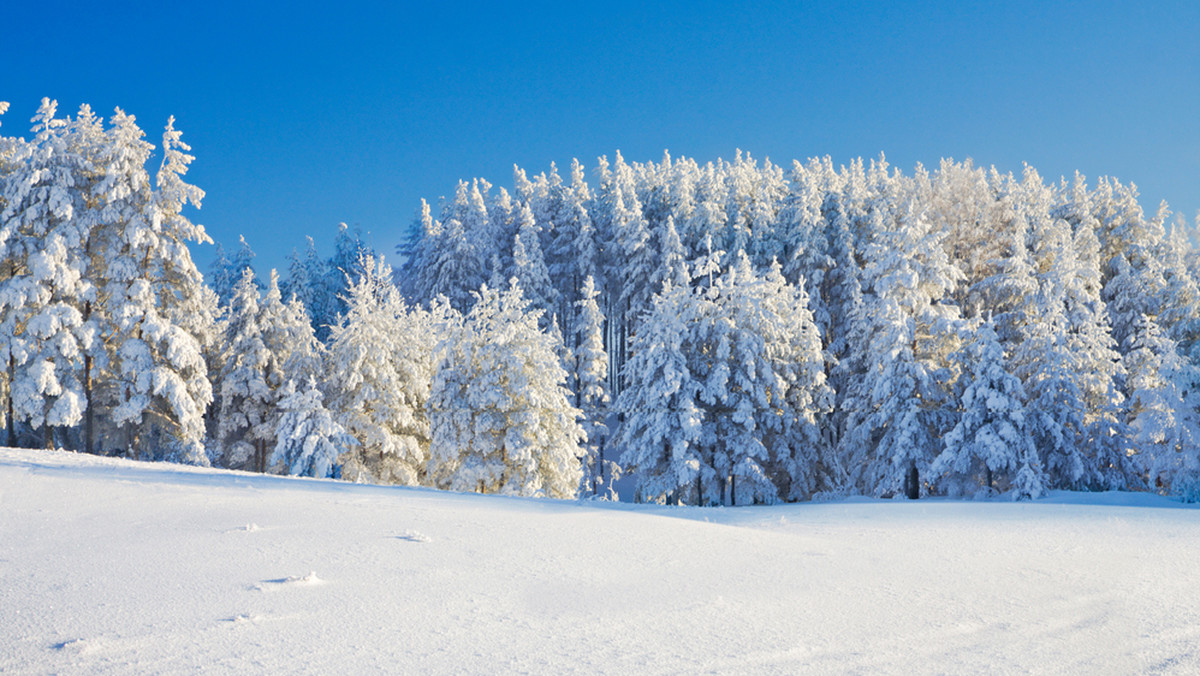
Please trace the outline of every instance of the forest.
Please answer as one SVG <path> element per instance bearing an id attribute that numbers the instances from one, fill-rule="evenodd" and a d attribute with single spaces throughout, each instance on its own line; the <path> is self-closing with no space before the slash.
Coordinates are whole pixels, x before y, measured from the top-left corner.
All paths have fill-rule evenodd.
<path id="1" fill-rule="evenodd" d="M 637 501 L 739 506 L 852 495 L 1036 498 L 1051 489 L 1144 491 L 1200 499 L 1200 286 L 1191 230 L 1163 204 L 1151 215 L 1142 209 L 1135 186 L 1112 178 L 1046 180 L 1028 165 L 1019 176 L 950 160 L 906 174 L 879 158 L 836 166 L 828 156 L 782 166 L 744 154 L 707 163 L 665 155 L 656 163 L 601 157 L 590 173 L 576 160 L 563 175 L 555 165 L 534 176 L 515 166 L 510 190 L 480 178 L 461 182 L 442 204 L 422 203 L 394 267 L 344 224 L 328 258 L 309 239 L 284 272 L 256 276 L 250 245 L 219 253 L 206 278 L 190 249 L 212 241 L 187 215 L 204 193 L 184 179 L 193 156 L 171 121 L 156 152 L 132 117 L 119 110 L 106 121 L 86 106 L 59 118 L 55 101 L 43 100 L 29 138 L 0 136 L 0 393 L 4 443 L 344 480 L 559 498 L 612 497 L 616 477 L 633 478 Z"/>

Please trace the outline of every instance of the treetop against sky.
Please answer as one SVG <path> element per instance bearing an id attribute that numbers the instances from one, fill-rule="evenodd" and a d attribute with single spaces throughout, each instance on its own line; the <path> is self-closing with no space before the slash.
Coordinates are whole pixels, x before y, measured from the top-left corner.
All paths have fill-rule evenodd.
<path id="1" fill-rule="evenodd" d="M 1191 2 L 1009 3 L 986 7 L 956 3 L 695 3 L 525 3 L 515 6 L 398 2 L 383 7 L 301 2 L 282 10 L 270 3 L 221 2 L 182 6 L 133 2 L 98 8 L 81 2 L 49 14 L 38 3 L 17 3 L 6 9 L 0 56 L 6 66 L 0 94 L 13 108 L 2 118 L 4 133 L 24 135 L 42 96 L 56 98 L 64 115 L 87 103 L 107 117 L 118 105 L 153 132 L 173 114 L 197 157 L 188 178 L 208 194 L 195 219 L 229 249 L 243 232 L 259 255 L 258 268 L 284 267 L 286 254 L 310 233 L 327 250 L 340 220 L 361 227 L 380 251 L 391 251 L 412 222 L 420 199 L 452 195 L 456 180 L 479 175 L 508 186 L 514 162 L 535 173 L 577 157 L 592 171 L 597 156 L 620 149 L 630 161 L 656 160 L 665 149 L 706 161 L 741 148 L 781 163 L 828 154 L 838 163 L 885 152 L 891 164 L 906 170 L 950 156 L 1017 172 L 1026 161 L 1050 179 L 1080 171 L 1092 179 L 1108 174 L 1137 184 L 1150 212 L 1164 199 L 1190 221 L 1200 207 L 1200 128 L 1195 123 L 1200 104 L 1200 5 Z M 203 268 L 214 254 L 208 246 L 196 250 Z"/>

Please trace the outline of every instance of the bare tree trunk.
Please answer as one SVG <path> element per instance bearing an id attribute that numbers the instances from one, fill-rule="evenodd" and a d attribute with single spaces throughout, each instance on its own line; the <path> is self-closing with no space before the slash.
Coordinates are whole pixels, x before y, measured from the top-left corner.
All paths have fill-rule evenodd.
<path id="1" fill-rule="evenodd" d="M 913 500 L 919 499 L 920 494 L 919 471 L 915 463 L 911 464 L 907 474 L 905 484 L 907 498 Z"/>
<path id="2" fill-rule="evenodd" d="M 14 410 L 14 404 L 11 392 L 15 374 L 15 361 L 11 353 L 8 367 L 9 385 L 7 399 L 7 420 L 8 424 L 7 437 L 7 445 L 10 447 L 15 447 L 17 442 L 16 437 Z"/>
<path id="3" fill-rule="evenodd" d="M 89 454 L 94 454 L 94 417 L 93 394 L 92 363 L 91 355 L 84 354 L 85 421 L 84 451 Z M 91 302 L 87 301 L 84 307 L 84 322 L 88 321 L 91 311 Z"/>

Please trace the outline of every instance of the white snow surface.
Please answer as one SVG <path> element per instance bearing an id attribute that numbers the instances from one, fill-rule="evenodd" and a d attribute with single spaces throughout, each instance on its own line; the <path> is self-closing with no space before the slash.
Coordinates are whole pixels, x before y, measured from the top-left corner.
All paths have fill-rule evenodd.
<path id="1" fill-rule="evenodd" d="M 1053 494 L 1036 502 L 855 500 L 740 508 L 685 508 L 509 498 L 270 476 L 43 451 L 0 449 L 0 673 L 901 673 L 1200 673 L 1200 511 L 1167 499 L 1137 494 Z"/>

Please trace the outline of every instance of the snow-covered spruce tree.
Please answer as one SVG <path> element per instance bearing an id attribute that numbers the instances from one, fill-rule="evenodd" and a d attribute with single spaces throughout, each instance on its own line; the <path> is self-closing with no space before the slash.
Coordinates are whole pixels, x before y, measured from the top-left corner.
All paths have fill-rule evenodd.
<path id="1" fill-rule="evenodd" d="M 331 328 L 326 368 L 327 405 L 341 425 L 358 443 L 341 457 L 342 477 L 352 481 L 413 485 L 424 484 L 429 454 L 430 424 L 426 408 L 434 365 L 434 345 L 440 330 L 435 319 L 446 311 L 435 305 L 434 312 L 407 307 L 392 281 L 392 268 L 382 261 L 367 256 L 360 265 L 365 274 L 350 283 L 346 299 L 348 311 L 339 324 Z"/>
<path id="2" fill-rule="evenodd" d="M 232 272 L 231 268 L 232 264 L 225 251 L 222 243 L 217 242 L 213 261 L 210 265 L 207 281 L 210 288 L 215 292 L 222 303 L 232 295 L 232 290 L 238 279 L 231 279 Z"/>
<path id="3" fill-rule="evenodd" d="M 282 413 L 275 429 L 276 444 L 270 460 L 271 467 L 281 467 L 286 474 L 323 478 L 333 476 L 338 469 L 338 459 L 356 442 L 335 419 L 322 402 L 323 396 L 314 378 L 310 377 L 305 390 L 297 391 L 293 380 L 289 380 L 281 392 L 278 407 Z"/>
<path id="4" fill-rule="evenodd" d="M 893 207 L 884 206 L 873 212 L 874 233 L 866 252 L 867 263 L 863 270 L 871 294 L 865 300 L 858 337 L 864 374 L 850 382 L 843 404 L 848 410 L 845 434 L 840 441 L 846 469 L 861 490 L 878 495 L 903 493 L 914 499 L 928 488 L 921 478 L 940 449 L 937 440 L 944 431 L 947 400 L 944 379 L 939 373 L 956 344 L 958 312 L 949 295 L 962 273 L 949 262 L 941 243 L 942 233 L 934 232 L 909 196 L 898 206 L 898 216 L 884 217 Z"/>
<path id="5" fill-rule="evenodd" d="M 539 242 L 539 237 L 532 213 L 527 205 L 521 205 L 517 210 L 518 230 L 514 238 L 512 249 L 512 267 L 509 278 L 515 278 L 530 302 L 532 309 L 542 311 L 542 324 L 547 324 L 554 309 L 558 307 L 559 293 L 551 284 L 550 278 Z"/>
<path id="6" fill-rule="evenodd" d="M 82 254 L 82 244 L 89 235 L 77 213 L 85 209 L 83 197 L 74 186 L 87 184 L 91 173 L 91 148 L 84 147 L 72 137 L 72 125 L 55 117 L 56 103 L 44 98 L 34 120 L 35 139 L 23 145 L 20 157 L 9 156 L 10 169 L 0 178 L 5 209 L 0 213 L 0 249 L 5 265 L 0 290 L 0 321 L 9 331 L 4 339 L 7 362 L 9 442 L 15 442 L 15 423 L 22 420 L 41 433 L 46 447 L 55 445 L 53 429 L 77 425 L 83 415 L 86 398 L 80 378 L 85 344 L 95 335 L 79 310 L 84 297 L 94 298 L 94 290 L 85 277 L 87 261 Z M 90 112 L 85 106 L 80 115 L 90 117 Z"/>
<path id="7" fill-rule="evenodd" d="M 294 249 L 289 257 L 288 278 L 281 288 L 282 298 L 286 301 L 296 300 L 302 305 L 313 329 L 319 339 L 328 336 L 328 326 L 336 322 L 336 305 L 326 282 L 325 263 L 318 256 L 313 238 L 306 236 L 306 245 L 303 253 Z"/>
<path id="8" fill-rule="evenodd" d="M 638 477 L 638 500 L 695 504 L 716 504 L 721 498 L 716 473 L 701 455 L 703 413 L 697 400 L 701 385 L 692 375 L 688 361 L 690 328 L 715 312 L 714 303 L 686 287 L 667 283 L 653 298 L 650 310 L 643 318 L 644 329 L 634 338 L 631 358 L 626 366 L 628 387 L 618 395 L 615 406 L 622 418 L 614 442 L 623 449 L 620 462 L 625 471 Z"/>
<path id="9" fill-rule="evenodd" d="M 1120 489 L 1131 472 L 1124 421 L 1124 399 L 1118 384 L 1124 373 L 1105 305 L 1100 296 L 1100 246 L 1087 219 L 1072 227 L 1068 221 L 1050 216 L 1049 194 L 1034 171 L 1027 169 L 1017 210 L 1029 221 L 1033 244 L 1032 256 L 1040 286 L 1029 333 L 1014 352 L 1014 364 L 1026 385 L 1030 403 L 1044 413 L 1051 405 L 1038 405 L 1038 396 L 1050 396 L 1060 409 L 1054 420 L 1046 421 L 1052 427 L 1063 425 L 1076 437 L 1069 442 L 1052 444 L 1068 456 L 1047 455 L 1048 447 L 1039 447 L 1052 486 L 1085 489 Z M 1048 383 L 1030 382 L 1030 365 L 1040 363 L 1034 370 L 1047 369 Z M 1042 392 L 1036 397 L 1033 388 Z"/>
<path id="10" fill-rule="evenodd" d="M 597 301 L 599 294 L 590 275 L 583 282 L 574 331 L 577 337 L 577 347 L 574 351 L 574 371 L 572 380 L 575 387 L 574 405 L 581 410 L 586 438 L 582 490 L 594 495 L 615 499 L 612 485 L 619 472 L 615 464 L 603 458 L 608 434 L 606 423 L 610 401 L 607 373 L 608 357 L 603 344 L 603 332 L 604 318 Z"/>
<path id="11" fill-rule="evenodd" d="M 1186 262 L 1192 248 L 1182 227 L 1173 227 L 1162 249 L 1165 287 L 1159 304 L 1162 310 L 1158 320 L 1178 346 L 1179 353 L 1195 363 L 1200 362 L 1200 355 L 1197 351 L 1200 344 L 1200 284 Z"/>
<path id="12" fill-rule="evenodd" d="M 326 263 L 324 273 L 325 288 L 323 295 L 323 302 L 329 304 L 322 310 L 327 314 L 322 318 L 323 322 L 317 324 L 318 332 L 323 333 L 322 328 L 333 323 L 347 312 L 347 293 L 349 284 L 365 275 L 367 271 L 362 267 L 368 258 L 376 258 L 375 252 L 363 239 L 361 231 L 357 227 L 352 230 L 344 223 L 339 223 L 334 243 L 334 253 Z"/>
<path id="13" fill-rule="evenodd" d="M 221 451 L 220 464 L 229 468 L 266 471 L 266 449 L 275 442 L 276 396 L 269 382 L 275 360 L 264 340 L 259 292 L 252 269 L 245 269 L 229 300 L 223 341 L 224 353 L 218 378 L 219 390 L 218 439 Z"/>
<path id="14" fill-rule="evenodd" d="M 306 310 L 299 300 L 293 299 L 284 303 L 279 285 L 277 272 L 272 268 L 260 307 L 259 326 L 271 361 L 267 374 L 267 382 L 273 391 L 280 392 L 288 380 L 305 383 L 311 378 L 320 378 L 323 374 L 323 363 L 322 346 L 316 337 Z"/>
<path id="15" fill-rule="evenodd" d="M 12 401 L 10 389 L 11 379 L 10 369 L 13 359 L 11 348 L 15 337 L 15 326 L 9 322 L 16 318 L 5 310 L 10 302 L 4 297 L 9 291 L 9 280 L 13 273 L 15 261 L 9 261 L 6 254 L 0 258 L 5 260 L 0 263 L 0 400 L 4 401 L 0 409 L 0 424 L 7 429 L 6 442 L 8 446 L 15 446 L 15 428 L 12 423 Z M 6 182 L 19 166 L 17 156 L 24 147 L 21 139 L 0 135 L 0 215 L 6 211 L 8 203 L 8 189 Z M 0 101 L 0 117 L 6 112 L 9 106 L 8 102 Z M 3 222 L 0 218 L 0 229 Z"/>
<path id="16" fill-rule="evenodd" d="M 555 339 L 538 328 L 539 312 L 531 311 L 515 283 L 503 293 L 482 286 L 462 325 L 446 333 L 439 349 L 441 356 L 433 381 L 429 404 L 432 433 L 430 471 L 439 486 L 453 490 L 568 498 L 577 495 L 581 477 L 580 462 L 584 432 L 578 422 L 581 412 L 570 403 L 564 383 L 567 375 L 555 351 Z"/>
<path id="17" fill-rule="evenodd" d="M 585 180 L 583 166 L 576 160 L 572 160 L 570 183 L 560 183 L 552 189 L 551 200 L 554 209 L 553 216 L 554 228 L 551 233 L 549 247 L 544 248 L 551 281 L 554 287 L 560 291 L 560 314 L 569 326 L 575 323 L 574 313 L 583 297 L 583 286 L 585 278 L 596 276 L 596 247 L 594 226 L 586 207 L 592 196 Z"/>
<path id="18" fill-rule="evenodd" d="M 827 386 L 819 336 L 802 288 L 788 286 L 776 264 L 764 276 L 754 273 L 747 254 L 741 252 L 730 269 L 711 284 L 693 290 L 667 282 L 634 340 L 627 374 L 629 387 L 619 398 L 617 408 L 624 416 L 618 439 L 625 449 L 623 464 L 637 468 L 642 499 L 682 501 L 697 504 L 771 502 L 790 497 L 806 497 L 826 485 L 827 459 L 821 451 L 818 417 L 830 409 L 833 393 Z"/>
<path id="19" fill-rule="evenodd" d="M 1193 500 L 1200 495 L 1200 417 L 1197 412 L 1200 402 L 1192 385 L 1197 379 L 1196 367 L 1178 354 L 1173 340 L 1164 334 L 1153 318 L 1143 315 L 1128 340 L 1125 359 L 1128 375 L 1130 440 L 1150 490 L 1181 495 Z"/>
<path id="20" fill-rule="evenodd" d="M 100 238 L 99 256 L 108 262 L 101 293 L 107 304 L 105 315 L 112 322 L 110 384 L 119 402 L 111 412 L 110 420 L 126 438 L 128 448 L 139 454 L 161 455 L 187 462 L 206 464 L 204 413 L 213 396 L 199 339 L 186 329 L 179 312 L 204 293 L 202 277 L 190 255 L 187 242 L 211 243 L 203 228 L 192 223 L 181 211 L 189 203 L 198 207 L 204 192 L 182 180 L 193 158 L 170 119 L 163 135 L 163 160 L 155 179 L 155 189 L 151 194 L 142 166 L 149 148 L 132 118 L 119 111 L 113 120 L 110 162 L 103 184 L 108 191 L 105 215 L 111 215 Z"/>
<path id="21" fill-rule="evenodd" d="M 960 370 L 958 404 L 960 410 L 957 424 L 943 438 L 944 449 L 931 465 L 930 473 L 949 495 L 974 495 L 982 488 L 988 492 L 1012 490 L 1013 499 L 1038 498 L 1045 489 L 1041 465 L 1028 430 L 1024 388 L 1020 380 L 1011 373 L 991 317 L 970 327 L 968 342 L 951 357 Z"/>
<path id="22" fill-rule="evenodd" d="M 729 503 L 734 504 L 804 498 L 830 486 L 830 476 L 838 473 L 830 464 L 832 457 L 822 443 L 819 427 L 820 419 L 832 408 L 833 394 L 826 381 L 825 360 L 803 282 L 797 287 L 786 284 L 779 265 L 774 263 L 764 275 L 754 273 L 747 255 L 742 253 L 708 293 L 717 301 L 720 320 L 710 325 L 705 353 L 716 356 L 717 368 L 710 370 L 699 398 L 711 407 L 704 440 L 715 439 L 714 468 L 729 470 Z M 692 371 L 705 372 L 702 365 Z"/>
<path id="23" fill-rule="evenodd" d="M 415 282 L 416 298 L 422 302 L 428 302 L 439 296 L 445 296 L 456 310 L 463 313 L 473 301 L 471 294 L 488 277 L 490 257 L 485 259 L 476 238 L 481 234 L 473 229 L 487 229 L 487 209 L 481 203 L 477 209 L 472 207 L 471 188 L 464 182 L 460 182 L 454 201 L 447 205 L 444 218 L 432 228 L 429 237 L 423 240 L 420 254 L 424 260 Z"/>

